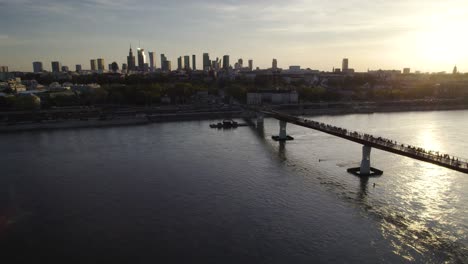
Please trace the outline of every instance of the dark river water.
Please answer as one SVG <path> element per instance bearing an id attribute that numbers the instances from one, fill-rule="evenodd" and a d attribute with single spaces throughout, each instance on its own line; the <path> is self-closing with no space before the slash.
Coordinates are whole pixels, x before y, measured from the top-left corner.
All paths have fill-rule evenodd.
<path id="1" fill-rule="evenodd" d="M 357 166 L 362 158 L 360 145 L 316 131 L 288 124 L 288 134 L 296 138 L 282 145 L 271 140 L 271 136 L 279 132 L 278 120 L 265 119 L 264 129 L 242 127 L 231 130 L 209 129 L 210 121 L 159 123 L 145 126 L 29 132 L 0 135 L 1 158 L 0 195 L 0 255 L 3 263 L 126 263 L 398 263 L 406 262 L 427 263 L 468 263 L 468 175 L 378 150 L 372 149 L 371 165 L 385 172 L 380 178 L 361 179 L 346 172 L 347 168 Z M 402 142 L 468 158 L 468 111 L 445 111 L 441 112 L 412 112 L 309 117 L 315 120 L 396 140 Z"/>

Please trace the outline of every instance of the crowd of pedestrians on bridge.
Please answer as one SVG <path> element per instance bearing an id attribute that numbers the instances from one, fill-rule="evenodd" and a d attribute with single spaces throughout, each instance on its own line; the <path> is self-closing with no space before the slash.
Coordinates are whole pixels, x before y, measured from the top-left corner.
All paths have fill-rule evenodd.
<path id="1" fill-rule="evenodd" d="M 276 112 L 274 113 L 279 115 L 285 119 L 289 119 L 293 122 L 300 122 L 306 124 L 310 127 L 329 133 L 341 135 L 358 139 L 374 143 L 383 146 L 404 152 L 409 153 L 425 158 L 458 167 L 464 167 L 468 168 L 468 162 L 447 154 L 443 154 L 436 151 L 432 151 L 422 148 L 404 144 L 400 144 L 396 141 L 380 137 L 375 137 L 372 135 L 364 133 L 360 133 L 355 131 L 349 131 L 346 129 L 315 121 L 302 118 L 294 117 Z"/>

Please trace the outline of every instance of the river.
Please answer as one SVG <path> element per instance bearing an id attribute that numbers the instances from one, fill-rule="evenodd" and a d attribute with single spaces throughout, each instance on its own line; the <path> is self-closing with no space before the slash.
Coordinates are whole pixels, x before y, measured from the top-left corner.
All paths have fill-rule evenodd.
<path id="1" fill-rule="evenodd" d="M 0 220 L 0 253 L 12 263 L 61 261 L 65 263 L 159 263 L 385 263 L 413 262 L 418 263 L 468 263 L 468 175 L 378 150 L 372 149 L 371 165 L 385 172 L 382 176 L 365 180 L 347 173 L 345 169 L 359 165 L 361 157 L 361 145 L 313 130 L 288 124 L 287 131 L 295 140 L 280 144 L 271 140 L 271 136 L 279 132 L 278 120 L 266 118 L 263 128 L 241 127 L 230 130 L 209 129 L 210 121 L 171 122 L 138 126 L 28 132 L 1 135 Z M 313 120 L 392 139 L 405 143 L 468 158 L 468 110 L 455 111 L 357 114 L 335 116 L 311 116 Z"/>

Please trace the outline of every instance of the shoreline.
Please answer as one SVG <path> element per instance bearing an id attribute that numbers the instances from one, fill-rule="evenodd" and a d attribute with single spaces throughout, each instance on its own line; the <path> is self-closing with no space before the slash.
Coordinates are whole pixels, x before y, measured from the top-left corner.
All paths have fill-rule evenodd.
<path id="1" fill-rule="evenodd" d="M 280 107 L 275 110 L 295 115 L 309 115 L 313 116 L 318 115 L 336 115 L 359 114 L 388 113 L 409 112 L 419 112 L 442 111 L 447 111 L 468 110 L 468 105 L 412 105 L 386 106 L 364 107 L 333 107 L 319 108 L 307 109 L 301 108 L 297 109 L 285 109 Z"/>
<path id="2" fill-rule="evenodd" d="M 0 133 L 28 132 L 37 131 L 67 129 L 113 127 L 126 126 L 147 125 L 152 123 L 171 122 L 199 120 L 207 120 L 245 117 L 242 111 L 220 111 L 218 112 L 194 112 L 174 113 L 156 114 L 129 116 L 123 116 L 105 120 L 100 120 L 97 118 L 91 118 L 87 120 L 80 120 L 76 119 L 39 122 L 26 122 L 12 125 L 4 124 L 0 124 Z M 415 112 L 444 111 L 468 110 L 468 105 L 456 105 L 408 106 L 410 105 L 398 106 L 352 107 L 328 107 L 308 109 L 303 107 L 303 105 L 296 105 L 295 108 L 280 106 L 274 107 L 279 111 L 294 115 L 318 116 L 329 115 L 365 114 L 382 113 Z"/>

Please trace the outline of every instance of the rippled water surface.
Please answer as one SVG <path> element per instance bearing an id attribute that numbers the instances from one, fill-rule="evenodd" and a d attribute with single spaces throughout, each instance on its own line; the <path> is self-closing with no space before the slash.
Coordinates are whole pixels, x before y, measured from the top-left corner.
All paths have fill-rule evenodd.
<path id="1" fill-rule="evenodd" d="M 359 165 L 362 146 L 326 134 L 289 124 L 288 133 L 296 139 L 280 145 L 269 138 L 280 130 L 277 120 L 266 118 L 263 129 L 243 127 L 232 130 L 209 129 L 209 121 L 165 123 L 128 127 L 48 131 L 0 135 L 0 146 L 2 150 L 0 185 L 0 253 L 15 262 L 62 260 L 66 263 L 92 263 L 115 262 L 147 263 L 168 262 L 190 263 L 202 261 L 208 263 L 313 263 L 317 262 L 384 263 L 414 262 L 419 263 L 468 263 L 468 175 L 378 150 L 372 149 L 371 164 L 385 172 L 380 178 L 361 179 L 347 173 L 345 169 Z M 468 158 L 468 111 L 447 111 L 443 112 L 419 112 L 309 117 L 315 120 L 396 140 L 401 142 Z"/>

